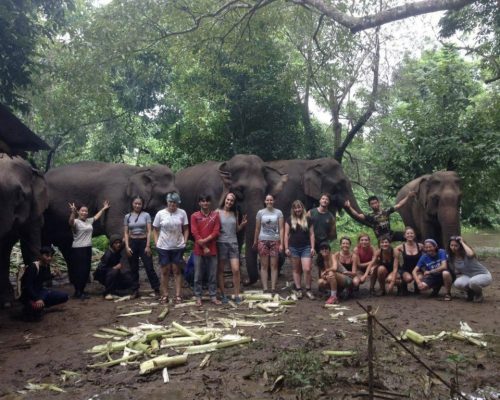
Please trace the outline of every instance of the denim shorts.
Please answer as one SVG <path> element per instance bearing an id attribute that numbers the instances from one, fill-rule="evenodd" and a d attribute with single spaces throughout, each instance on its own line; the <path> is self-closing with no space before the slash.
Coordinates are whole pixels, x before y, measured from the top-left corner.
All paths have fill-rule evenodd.
<path id="1" fill-rule="evenodd" d="M 311 248 L 310 246 L 298 247 L 291 247 L 290 245 L 289 249 L 292 257 L 299 258 L 312 258 L 311 253 Z"/>
<path id="2" fill-rule="evenodd" d="M 218 257 L 218 259 L 223 260 L 239 259 L 239 255 L 238 244 L 236 243 L 217 243 Z"/>
<path id="3" fill-rule="evenodd" d="M 170 264 L 174 264 L 178 265 L 181 262 L 183 253 L 184 253 L 185 249 L 166 250 L 162 249 L 157 249 L 159 256 L 159 262 L 160 266 L 165 266 Z"/>

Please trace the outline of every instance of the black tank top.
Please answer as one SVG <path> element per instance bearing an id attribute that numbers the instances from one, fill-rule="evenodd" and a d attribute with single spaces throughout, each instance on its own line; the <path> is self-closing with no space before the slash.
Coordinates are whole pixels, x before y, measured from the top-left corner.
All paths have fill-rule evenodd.
<path id="1" fill-rule="evenodd" d="M 422 250 L 418 247 L 417 243 L 418 253 L 414 255 L 411 255 L 407 254 L 405 245 L 403 242 L 403 255 L 402 253 L 403 261 L 403 270 L 411 273 L 415 267 L 422 254 Z"/>
<path id="2" fill-rule="evenodd" d="M 385 266 L 387 270 L 389 273 L 393 271 L 394 255 L 394 251 L 391 247 L 391 254 L 389 260 L 384 260 L 382 253 L 380 255 L 377 260 L 379 264 Z"/>
<path id="3" fill-rule="evenodd" d="M 337 260 L 338 264 L 344 267 L 347 271 L 352 272 L 352 253 L 350 256 L 350 263 L 342 263 L 340 259 L 340 254 L 337 254 Z"/>

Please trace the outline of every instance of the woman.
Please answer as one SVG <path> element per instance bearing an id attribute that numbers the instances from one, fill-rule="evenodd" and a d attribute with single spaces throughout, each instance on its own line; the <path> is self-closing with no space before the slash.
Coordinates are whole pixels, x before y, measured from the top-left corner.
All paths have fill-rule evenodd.
<path id="1" fill-rule="evenodd" d="M 444 284 L 446 292 L 444 299 L 446 301 L 451 301 L 451 287 L 453 279 L 451 273 L 448 268 L 446 253 L 444 249 L 439 249 L 436 240 L 428 238 L 424 242 L 424 253 L 420 258 L 416 266 L 413 271 L 413 277 L 420 291 L 425 291 L 433 288 L 433 294 L 436 295 Z"/>
<path id="2" fill-rule="evenodd" d="M 413 281 L 412 273 L 416 265 L 422 254 L 423 245 L 416 242 L 416 235 L 414 229 L 408 226 L 405 229 L 404 234 L 405 242 L 399 245 L 395 249 L 395 259 L 398 264 L 398 270 L 401 280 L 401 294 L 405 295 L 408 294 L 408 290 L 407 285 Z M 415 283 L 415 292 L 418 292 L 418 288 Z M 400 267 L 399 265 L 400 258 L 402 260 L 402 264 Z"/>
<path id="3" fill-rule="evenodd" d="M 278 276 L 278 259 L 279 253 L 283 250 L 284 238 L 284 228 L 283 215 L 281 211 L 274 208 L 274 195 L 268 194 L 265 198 L 265 202 L 266 208 L 259 210 L 256 216 L 256 226 L 254 234 L 254 240 L 253 247 L 257 249 L 260 259 L 261 269 L 260 273 L 263 290 L 268 291 L 268 282 L 269 266 L 271 269 L 271 291 L 275 293 Z"/>
<path id="4" fill-rule="evenodd" d="M 492 276 L 488 269 L 478 261 L 473 249 L 468 245 L 464 241 L 460 236 L 452 236 L 449 241 L 447 250 L 448 252 L 450 266 L 459 276 L 453 284 L 458 290 L 466 291 L 468 301 L 483 302 L 483 288 L 492 284 Z"/>
<path id="5" fill-rule="evenodd" d="M 223 303 L 227 303 L 228 299 L 224 292 L 224 267 L 228 261 L 232 272 L 234 302 L 241 303 L 240 294 L 240 268 L 239 251 L 237 237 L 237 233 L 243 229 L 247 224 L 247 216 L 243 215 L 240 223 L 239 216 L 237 211 L 235 194 L 230 192 L 225 196 L 222 209 L 216 210 L 219 214 L 221 227 L 217 241 L 218 257 L 218 284 L 221 295 L 221 299 Z"/>
<path id="6" fill-rule="evenodd" d="M 354 251 L 353 266 L 356 270 L 359 275 L 359 280 L 360 284 L 364 283 L 368 276 L 369 270 L 369 266 L 374 263 L 375 259 L 376 252 L 375 248 L 371 244 L 371 239 L 367 233 L 362 232 L 358 236 L 358 243 Z"/>
<path id="7" fill-rule="evenodd" d="M 351 289 L 353 282 L 351 278 L 345 275 L 341 265 L 337 263 L 335 255 L 331 255 L 330 246 L 328 242 L 323 242 L 319 245 L 320 255 L 323 261 L 324 268 L 318 281 L 318 285 L 319 289 L 330 288 L 330 295 L 325 304 L 338 304 L 337 292 L 344 289 Z M 344 237 L 341 241 L 346 239 Z"/>
<path id="8" fill-rule="evenodd" d="M 175 192 L 170 192 L 166 197 L 167 205 L 165 209 L 161 210 L 157 213 L 153 222 L 153 232 L 154 240 L 159 256 L 159 261 L 161 268 L 161 291 L 160 304 L 167 304 L 169 300 L 168 293 L 169 271 L 172 270 L 175 281 L 175 295 L 174 302 L 177 304 L 182 302 L 181 292 L 182 286 L 182 277 L 180 263 L 185 249 L 189 234 L 188 221 L 186 212 L 178 207 L 181 201 L 179 194 Z"/>
<path id="9" fill-rule="evenodd" d="M 143 211 L 144 201 L 139 195 L 132 199 L 132 211 L 124 216 L 124 239 L 126 252 L 129 262 L 133 283 L 132 289 L 133 291 L 132 297 L 135 298 L 139 297 L 139 257 L 142 261 L 151 287 L 155 292 L 158 297 L 160 293 L 159 289 L 160 285 L 158 277 L 154 269 L 150 246 L 151 230 L 151 217 L 149 213 Z"/>
<path id="10" fill-rule="evenodd" d="M 336 269 L 342 276 L 342 286 L 351 290 L 357 288 L 359 288 L 360 280 L 357 274 L 357 266 L 354 262 L 354 255 L 351 251 L 351 245 L 352 243 L 349 237 L 344 236 L 340 240 L 340 251 L 336 252 L 333 256 L 333 261 L 336 265 Z"/>
<path id="11" fill-rule="evenodd" d="M 93 218 L 88 217 L 88 206 L 82 205 L 78 209 L 74 203 L 69 203 L 71 213 L 69 219 L 69 224 L 73 232 L 73 239 L 71 256 L 70 280 L 75 289 L 74 297 L 84 300 L 90 297 L 86 294 L 84 290 L 89 277 L 91 267 L 92 247 L 93 222 L 98 220 L 102 215 L 110 206 L 109 202 L 105 200 L 101 209 Z"/>
<path id="12" fill-rule="evenodd" d="M 371 265 L 369 273 L 370 277 L 370 294 L 374 294 L 376 281 L 378 280 L 382 296 L 388 292 L 391 293 L 397 281 L 397 275 L 398 265 L 396 261 L 395 252 L 391 245 L 390 237 L 388 235 L 384 235 L 379 238 L 379 248 L 376 252 L 375 257 L 375 262 Z M 386 292 L 386 282 L 389 284 Z"/>
<path id="13" fill-rule="evenodd" d="M 290 217 L 286 221 L 285 226 L 284 239 L 285 255 L 292 258 L 293 276 L 295 287 L 295 293 L 298 298 L 302 298 L 302 289 L 301 284 L 302 276 L 302 272 L 304 273 L 306 290 L 306 296 L 312 300 L 316 299 L 311 290 L 312 278 L 311 270 L 312 266 L 312 258 L 315 254 L 315 241 L 314 228 L 310 220 L 306 215 L 305 207 L 300 200 L 296 200 L 292 204 Z"/>

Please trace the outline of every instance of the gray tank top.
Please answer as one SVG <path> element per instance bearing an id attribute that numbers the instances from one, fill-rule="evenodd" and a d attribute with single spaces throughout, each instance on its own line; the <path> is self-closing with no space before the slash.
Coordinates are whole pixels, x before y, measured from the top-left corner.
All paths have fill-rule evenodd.
<path id="1" fill-rule="evenodd" d="M 237 243 L 237 235 L 236 237 L 237 229 L 237 223 L 236 218 L 234 213 L 227 214 L 222 210 L 218 210 L 220 218 L 220 226 L 221 224 L 220 233 L 217 242 L 222 243 Z"/>

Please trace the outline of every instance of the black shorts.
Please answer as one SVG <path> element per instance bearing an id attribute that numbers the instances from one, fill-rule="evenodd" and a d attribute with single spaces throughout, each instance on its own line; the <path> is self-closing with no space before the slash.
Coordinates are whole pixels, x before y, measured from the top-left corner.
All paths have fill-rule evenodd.
<path id="1" fill-rule="evenodd" d="M 433 289 L 436 288 L 440 288 L 444 283 L 442 273 L 438 274 L 431 274 L 423 277 L 423 281 L 428 287 Z"/>

